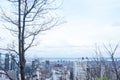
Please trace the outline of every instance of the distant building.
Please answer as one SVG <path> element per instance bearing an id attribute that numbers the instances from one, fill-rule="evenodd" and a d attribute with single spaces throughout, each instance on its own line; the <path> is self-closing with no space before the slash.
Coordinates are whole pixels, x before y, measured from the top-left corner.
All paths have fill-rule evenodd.
<path id="1" fill-rule="evenodd" d="M 13 80 L 17 80 L 17 75 L 15 70 L 10 70 L 9 69 L 8 74 Z"/>
<path id="2" fill-rule="evenodd" d="M 74 71 L 72 67 L 70 70 L 70 80 L 74 80 L 74 77 L 73 73 Z"/>
<path id="3" fill-rule="evenodd" d="M 0 77 L 0 80 L 10 80 L 5 78 L 4 78 Z"/>
<path id="4" fill-rule="evenodd" d="M 54 70 L 52 70 L 52 75 L 53 73 L 52 78 L 52 80 L 63 80 L 62 73 L 58 71 Z"/>
<path id="5" fill-rule="evenodd" d="M 5 54 L 5 70 L 8 71 L 9 69 L 9 54 Z"/>
<path id="6" fill-rule="evenodd" d="M 0 76 L 0 80 L 10 80 L 6 74 L 3 70 L 0 70 L 0 74 L 1 72 Z M 9 71 L 11 70 L 7 71 L 8 75 L 14 80 L 18 80 L 16 79 L 16 75 L 15 71 Z M 3 74 L 2 75 L 2 73 L 3 73 Z"/>
<path id="7" fill-rule="evenodd" d="M 74 80 L 86 80 L 86 73 L 87 65 L 87 61 L 83 61 L 80 60 L 76 61 L 75 61 L 73 65 L 73 69 L 74 71 L 73 72 Z"/>
<path id="8" fill-rule="evenodd" d="M 0 70 L 3 70 L 1 68 L 3 68 L 2 61 L 2 54 L 0 52 L 0 67 L 1 67 Z"/>
<path id="9" fill-rule="evenodd" d="M 11 56 L 11 70 L 15 70 L 15 66 L 16 64 L 14 60 L 15 60 L 15 57 L 13 56 Z"/>
<path id="10" fill-rule="evenodd" d="M 36 60 L 32 61 L 32 69 L 37 69 L 35 68 L 39 67 L 40 62 L 39 61 L 38 59 L 34 59 Z"/>
<path id="11" fill-rule="evenodd" d="M 4 74 L 0 74 L 0 78 L 7 78 L 5 77 L 7 76 L 3 73 L 5 73 L 3 70 L 0 70 L 0 73 L 2 73 Z M 0 79 L 0 80 L 1 80 L 2 79 Z"/>
<path id="12" fill-rule="evenodd" d="M 1 56 L 2 54 L 0 52 L 0 67 L 2 64 L 2 57 Z"/>
<path id="13" fill-rule="evenodd" d="M 45 63 L 45 72 L 46 70 L 49 74 L 50 70 L 50 62 L 47 60 Z"/>

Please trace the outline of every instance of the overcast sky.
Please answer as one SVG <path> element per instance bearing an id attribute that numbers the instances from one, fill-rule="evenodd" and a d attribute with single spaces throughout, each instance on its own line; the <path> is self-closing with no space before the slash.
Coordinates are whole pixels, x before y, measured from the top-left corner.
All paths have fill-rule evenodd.
<path id="1" fill-rule="evenodd" d="M 40 45 L 36 48 L 32 49 L 28 52 L 29 54 L 37 57 L 38 55 L 41 57 L 78 57 L 87 56 L 89 57 L 94 56 L 94 52 L 95 44 L 100 44 L 98 45 L 113 43 L 111 44 L 116 44 L 118 43 L 120 39 L 119 34 L 120 36 L 120 0 L 64 0 L 63 5 L 62 5 L 60 10 L 60 14 L 65 17 L 65 21 L 67 21 L 68 22 L 63 24 L 59 26 L 58 26 L 51 30 L 44 33 L 44 35 L 41 35 L 40 40 Z"/>

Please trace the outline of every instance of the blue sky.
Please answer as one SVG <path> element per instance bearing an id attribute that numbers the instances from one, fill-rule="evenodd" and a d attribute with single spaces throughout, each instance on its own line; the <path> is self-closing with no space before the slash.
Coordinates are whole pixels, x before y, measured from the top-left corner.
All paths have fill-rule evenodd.
<path id="1" fill-rule="evenodd" d="M 59 14 L 65 17 L 65 21 L 67 21 L 67 23 L 65 23 L 56 27 L 51 30 L 44 33 L 46 35 L 41 35 L 39 39 L 40 39 L 39 46 L 36 47 L 31 49 L 31 50 L 27 52 L 30 54 L 27 54 L 28 56 L 32 54 L 33 56 L 48 57 L 79 57 L 86 56 L 90 57 L 94 56 L 94 54 L 95 44 L 102 45 L 104 42 L 106 45 L 110 43 L 113 44 L 117 44 L 120 40 L 119 36 L 120 34 L 120 0 L 64 0 L 63 3 L 63 5 L 61 6 Z"/>

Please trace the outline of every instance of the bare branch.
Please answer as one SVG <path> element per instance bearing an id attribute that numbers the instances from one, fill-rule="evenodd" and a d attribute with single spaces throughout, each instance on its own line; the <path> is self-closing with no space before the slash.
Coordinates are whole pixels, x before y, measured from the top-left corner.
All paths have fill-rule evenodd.
<path id="1" fill-rule="evenodd" d="M 11 80 L 13 80 L 9 75 L 7 71 L 3 68 L 0 66 L 0 69 L 4 72 L 0 72 L 0 74 L 4 74 L 5 75 Z"/>
<path id="2" fill-rule="evenodd" d="M 4 20 L 13 24 L 17 26 L 19 24 L 15 21 L 11 19 L 13 18 L 7 16 L 5 12 L 4 14 L 5 10 L 4 12 L 2 8 L 0 8 L 3 16 L 2 15 L 2 19 L 4 19 Z"/>
<path id="3" fill-rule="evenodd" d="M 103 44 L 103 45 L 107 52 L 108 53 L 111 55 L 112 54 L 110 50 L 107 48 L 105 44 Z"/>
<path id="4" fill-rule="evenodd" d="M 0 48 L 0 50 L 9 51 L 7 52 L 11 51 L 9 52 L 13 52 L 17 54 L 19 53 L 15 50 L 8 48 L 10 49 L 6 49 Z"/>
<path id="5" fill-rule="evenodd" d="M 7 0 L 10 2 L 14 3 L 18 2 L 18 0 Z"/>
<path id="6" fill-rule="evenodd" d="M 25 49 L 24 52 L 30 48 L 32 46 L 36 36 L 37 35 L 33 35 L 33 38 L 32 38 L 30 43 L 29 44 Z"/>
<path id="7" fill-rule="evenodd" d="M 10 32 L 14 32 L 16 35 L 18 32 L 18 31 L 7 27 L 7 26 L 3 24 L 3 25 L 5 28 L 6 29 L 10 31 Z"/>
<path id="8" fill-rule="evenodd" d="M 113 52 L 113 56 L 115 54 L 119 46 L 119 44 L 117 44 L 114 49 Z"/>
<path id="9" fill-rule="evenodd" d="M 9 56 L 11 56 L 13 61 L 15 62 L 19 69 L 19 64 L 12 54 Z"/>

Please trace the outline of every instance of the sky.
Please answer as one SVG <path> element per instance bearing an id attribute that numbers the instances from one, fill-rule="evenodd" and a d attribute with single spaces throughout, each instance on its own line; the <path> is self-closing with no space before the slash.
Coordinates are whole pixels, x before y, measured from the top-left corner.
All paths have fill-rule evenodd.
<path id="1" fill-rule="evenodd" d="M 120 39 L 119 34 L 120 36 L 120 0 L 64 0 L 59 12 L 60 15 L 64 16 L 65 23 L 53 28 L 53 29 L 44 33 L 44 35 L 41 35 L 39 39 L 40 39 L 39 46 L 35 47 L 36 48 L 31 48 L 26 55 L 26 56 L 43 57 L 84 57 L 89 56 L 87 57 L 92 57 L 96 54 L 94 53 L 95 47 L 95 45 L 101 46 L 105 43 L 108 47 L 108 44 L 112 44 L 114 45 L 119 43 Z M 106 54 L 102 54 L 105 56 L 106 56 Z"/>

